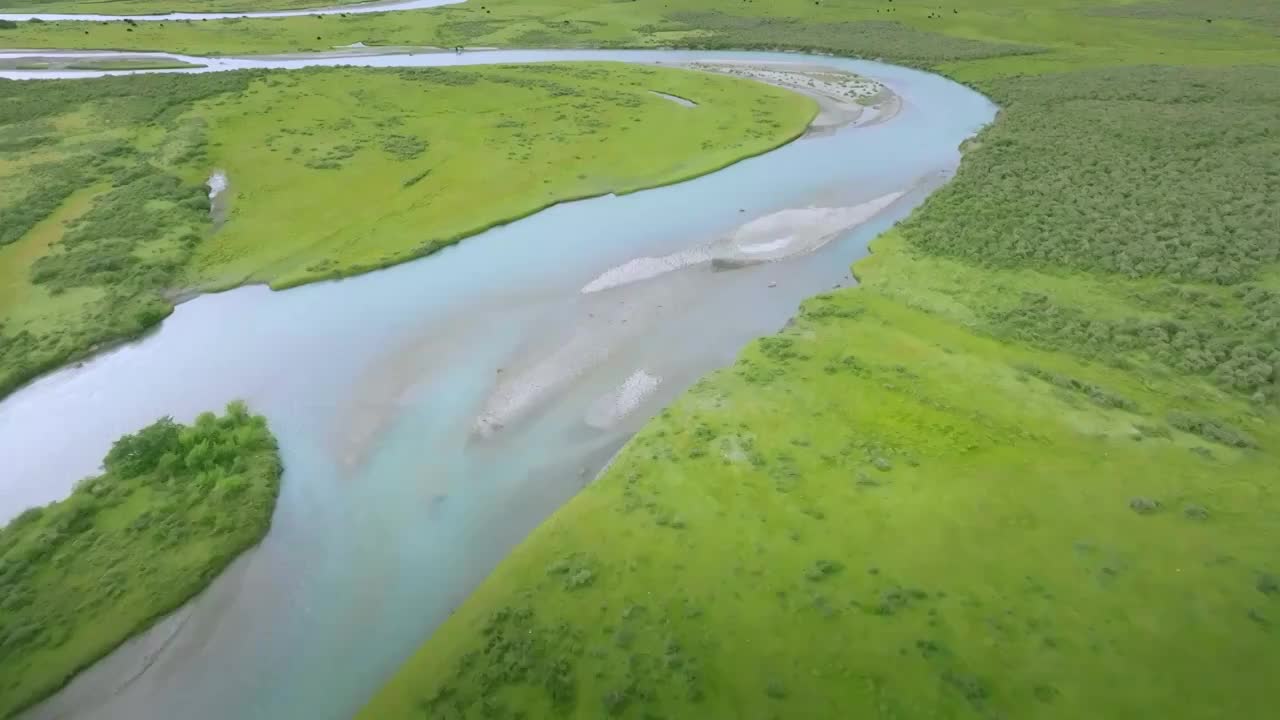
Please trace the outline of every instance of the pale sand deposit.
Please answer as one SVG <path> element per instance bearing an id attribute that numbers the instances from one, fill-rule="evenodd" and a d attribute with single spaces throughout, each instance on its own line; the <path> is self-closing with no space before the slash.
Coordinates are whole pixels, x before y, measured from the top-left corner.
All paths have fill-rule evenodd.
<path id="1" fill-rule="evenodd" d="M 619 386 L 609 393 L 598 398 L 588 409 L 584 420 L 589 426 L 601 429 L 612 428 L 642 406 L 645 401 L 655 393 L 661 382 L 661 378 L 653 375 L 642 369 L 632 374 Z"/>
<path id="2" fill-rule="evenodd" d="M 543 337 L 513 353 L 483 404 L 473 429 L 479 437 L 486 437 L 545 408 L 587 374 L 612 359 L 625 356 L 639 339 L 658 331 L 672 313 L 697 300 L 697 287 L 706 287 L 715 271 L 739 269 L 761 264 L 781 262 L 817 251 L 832 240 L 864 223 L 902 197 L 903 192 L 894 192 L 849 207 L 787 209 L 748 221 L 735 230 L 707 244 L 661 257 L 637 258 L 604 272 L 582 288 L 577 317 L 552 336 Z M 656 390 L 660 379 L 644 371 L 632 375 L 624 384 L 594 402 L 583 421 L 596 428 L 611 428 L 641 407 L 648 395 Z"/>
<path id="3" fill-rule="evenodd" d="M 816 251 L 839 235 L 870 219 L 904 195 L 899 190 L 856 205 L 844 207 L 814 207 L 783 210 L 751 220 L 730 233 L 707 244 L 659 257 L 640 257 L 606 271 L 581 288 L 583 294 L 594 293 L 653 278 L 666 273 L 706 263 L 724 269 L 783 260 Z"/>
<path id="4" fill-rule="evenodd" d="M 813 98 L 819 104 L 819 112 L 810 125 L 808 134 L 825 134 L 848 125 L 867 125 L 885 121 L 894 116 L 901 107 L 900 100 L 893 92 L 879 82 L 851 73 L 818 65 L 796 63 L 722 62 L 698 62 L 686 64 L 691 69 L 724 74 L 751 79 L 789 89 Z"/>

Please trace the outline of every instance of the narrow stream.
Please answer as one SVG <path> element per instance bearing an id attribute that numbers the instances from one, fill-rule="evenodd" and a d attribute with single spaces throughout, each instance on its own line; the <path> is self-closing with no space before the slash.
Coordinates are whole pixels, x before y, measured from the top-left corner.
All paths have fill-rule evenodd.
<path id="1" fill-rule="evenodd" d="M 850 281 L 848 264 L 865 254 L 868 241 L 906 215 L 955 171 L 961 143 L 994 118 L 995 107 L 981 95 L 937 75 L 871 62 L 774 54 L 646 51 L 514 51 L 330 58 L 193 59 L 213 70 L 329 64 L 404 66 L 584 60 L 680 63 L 699 61 L 800 62 L 848 70 L 881 82 L 901 98 L 899 113 L 883 122 L 814 135 L 702 178 L 665 188 L 565 204 L 477 236 L 427 258 L 359 277 L 278 292 L 250 286 L 185 302 L 155 333 L 137 342 L 43 378 L 0 402 L 0 523 L 27 506 L 64 497 L 78 478 L 93 472 L 113 439 L 168 413 L 182 420 L 240 397 L 268 416 L 281 442 L 287 473 L 271 534 L 182 612 L 78 677 L 66 690 L 27 715 L 33 718 L 333 719 L 349 717 L 525 534 L 580 489 L 645 421 L 701 375 L 729 363 L 748 340 L 780 329 L 803 298 Z M 637 258 L 689 257 L 736 233 L 752 236 L 743 253 L 765 255 L 794 227 L 773 227 L 791 211 L 816 207 L 869 216 L 834 241 L 780 262 L 723 267 L 709 262 L 672 262 L 667 270 L 614 281 Z M 4 73 L 14 77 L 83 76 L 77 73 Z M 542 383 L 545 371 L 570 365 L 573 371 Z M 514 414 L 507 399 L 533 388 Z"/>

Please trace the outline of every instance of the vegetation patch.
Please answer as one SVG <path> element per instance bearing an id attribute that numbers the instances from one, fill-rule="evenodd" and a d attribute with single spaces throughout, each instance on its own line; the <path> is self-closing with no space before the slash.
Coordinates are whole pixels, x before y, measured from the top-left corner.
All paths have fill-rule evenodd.
<path id="1" fill-rule="evenodd" d="M 53 693 L 80 671 L 200 592 L 239 554 L 258 543 L 269 529 L 279 487 L 281 464 L 275 441 L 263 417 L 251 415 L 242 403 L 232 403 L 221 418 L 205 412 L 189 427 L 166 418 L 116 441 L 103 462 L 103 474 L 83 479 L 67 499 L 25 511 L 0 530 L 0 710 L 5 718 Z"/>
<path id="2" fill-rule="evenodd" d="M 255 281 L 281 287 L 362 272 L 422 256 L 490 227 L 566 200 L 681 181 L 775 147 L 801 134 L 816 109 L 809 99 L 757 83 L 701 73 L 600 63 L 463 69 L 316 70 L 135 76 L 49 82 L 0 81 L 0 318 L 0 397 L 38 374 L 109 343 L 136 336 L 169 314 L 173 297 Z M 205 183 L 216 168 L 230 177 L 226 217 L 215 228 Z M 702 102 L 696 118 L 648 91 L 666 87 Z"/>

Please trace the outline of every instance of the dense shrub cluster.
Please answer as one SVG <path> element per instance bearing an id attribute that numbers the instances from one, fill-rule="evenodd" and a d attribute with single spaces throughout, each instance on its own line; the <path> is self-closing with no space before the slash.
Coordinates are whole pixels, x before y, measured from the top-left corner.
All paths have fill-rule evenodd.
<path id="1" fill-rule="evenodd" d="M 166 418 L 116 442 L 104 460 L 104 474 L 81 481 L 68 499 L 26 511 L 0 530 L 0 717 L 51 694 L 74 674 L 200 591 L 237 555 L 263 538 L 269 526 L 279 486 L 281 467 L 276 445 L 263 417 L 251 415 L 242 403 L 232 403 L 222 418 L 206 412 L 189 428 Z"/>
<path id="2" fill-rule="evenodd" d="M 1247 433 L 1225 422 L 1215 418 L 1200 416 L 1182 412 L 1173 412 L 1167 418 L 1171 426 L 1177 429 L 1194 434 L 1214 442 L 1231 447 L 1244 448 L 1251 448 L 1256 447 L 1256 441 Z"/>
<path id="3" fill-rule="evenodd" d="M 162 293 L 171 288 L 180 269 L 209 224 L 206 188 L 180 180 L 170 169 L 187 164 L 203 165 L 206 129 L 201 121 L 180 117 L 195 101 L 245 89 L 258 72 L 241 72 L 180 76 L 163 74 L 33 83 L 0 80 L 0 136 L 8 158 L 21 162 L 33 152 L 41 155 L 23 174 L 25 192 L 6 196 L 0 208 L 0 246 L 16 241 L 52 214 L 76 191 L 97 185 L 108 188 L 45 255 L 33 263 L 29 280 L 55 294 L 75 288 L 100 288 L 99 299 L 86 306 L 82 322 L 38 329 L 0 325 L 0 397 L 37 374 L 61 364 L 102 343 L 133 336 L 165 316 L 171 308 Z M 93 114 L 88 134 L 58 140 L 51 129 L 53 119 L 83 110 Z M 148 126 L 165 129 L 166 142 L 158 148 L 136 146 L 129 131 Z"/>
<path id="4" fill-rule="evenodd" d="M 32 281 L 60 291 L 76 287 L 111 287 L 130 294 L 145 290 L 161 290 L 167 288 L 201 235 L 194 231 L 207 223 L 209 201 L 204 187 L 188 184 L 153 167 L 138 166 L 118 180 L 115 188 L 99 198 L 78 224 L 63 235 L 57 251 L 40 258 L 32 266 Z M 143 244 L 163 240 L 175 229 L 189 228 L 171 252 L 157 256 L 142 256 Z"/>
<path id="5" fill-rule="evenodd" d="M 1028 365 L 1021 365 L 1018 369 L 1026 374 L 1049 383 L 1059 388 L 1084 395 L 1092 402 L 1103 407 L 1134 411 L 1138 409 L 1136 404 L 1128 398 L 1107 390 L 1097 385 L 1058 373 L 1047 371 L 1037 367 Z"/>
<path id="6" fill-rule="evenodd" d="M 139 123 L 171 121 L 192 102 L 225 93 L 245 91 L 252 80 L 264 74 L 261 70 L 229 73 L 211 73 L 190 75 L 168 74 L 150 74 L 131 76 L 114 76 L 92 79 L 74 79 L 37 83 L 0 79 L 0 126 L 32 119 L 54 117 L 90 103 L 110 111 L 101 113 L 101 118 L 116 125 L 123 126 Z"/>
<path id="7" fill-rule="evenodd" d="M 73 166 L 68 163 L 44 163 L 34 167 L 29 171 L 33 181 L 30 191 L 9 206 L 0 208 L 0 247 L 16 241 L 53 212 L 81 185 Z M 10 152 L 22 149 L 34 149 L 35 144 L 24 148 L 12 146 L 5 149 Z"/>
<path id="8" fill-rule="evenodd" d="M 904 226 L 909 241 L 930 252 L 995 266 L 1061 267 L 1139 277 L 1232 284 L 1251 279 L 1259 268 L 1280 258 L 1280 137 L 1275 131 L 1275 108 L 1280 101 L 1280 68 L 1260 67 L 1206 70 L 1183 68 L 1125 68 L 993 81 L 985 88 L 1004 108 L 1003 118 L 980 136 L 981 149 L 968 157 L 954 181 L 937 193 Z"/>
<path id="9" fill-rule="evenodd" d="M 1180 318 L 1149 319 L 1136 317 L 1117 319 L 1093 316 L 1080 309 L 1056 305 L 1046 294 L 1027 293 L 1011 308 L 988 310 L 987 319 L 997 335 L 1054 349 L 1068 349 L 1073 352 L 1122 364 L 1129 358 L 1153 361 L 1176 372 L 1208 377 L 1222 388 L 1246 394 L 1261 394 L 1260 401 L 1274 395 L 1275 384 L 1280 380 L 1280 294 L 1253 286 L 1243 286 L 1235 291 L 1239 303 L 1193 306 Z"/>
<path id="10" fill-rule="evenodd" d="M 917 249 L 979 265 L 1090 272 L 1130 279 L 1159 278 L 1167 283 L 1133 299 L 1150 314 L 1116 319 L 1057 302 L 1047 294 L 1029 292 L 1012 305 L 984 311 L 989 327 L 997 335 L 1124 364 L 1131 360 L 1153 361 L 1175 372 L 1206 376 L 1222 387 L 1263 400 L 1274 396 L 1280 373 L 1280 295 L 1252 281 L 1280 258 L 1280 135 L 1275 134 L 1275 107 L 1280 101 L 1280 68 L 1248 67 L 1208 71 L 1188 68 L 1123 68 L 991 81 L 985 89 L 1005 107 L 1002 119 L 982 134 L 952 183 L 937 192 L 901 227 L 905 238 Z"/>

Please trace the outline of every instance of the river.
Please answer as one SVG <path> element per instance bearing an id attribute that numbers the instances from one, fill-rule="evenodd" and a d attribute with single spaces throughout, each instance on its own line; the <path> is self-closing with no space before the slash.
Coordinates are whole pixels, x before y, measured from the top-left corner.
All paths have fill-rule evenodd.
<path id="1" fill-rule="evenodd" d="M 783 326 L 804 297 L 851 282 L 848 264 L 865 254 L 868 241 L 903 217 L 955 172 L 961 143 L 994 118 L 996 108 L 981 95 L 937 75 L 871 62 L 762 53 L 655 51 L 497 51 L 383 56 L 189 59 L 210 66 L 196 71 L 326 64 L 412 66 L 584 60 L 678 63 L 695 61 L 805 63 L 843 69 L 877 80 L 897 94 L 901 106 L 891 119 L 813 135 L 707 176 L 665 188 L 563 204 L 474 237 L 429 257 L 363 276 L 277 292 L 250 286 L 185 302 L 148 337 L 42 378 L 0 403 L 0 522 L 25 507 L 65 496 L 76 479 L 93 472 L 113 439 L 168 413 L 181 421 L 240 397 L 268 416 L 281 444 L 286 470 L 271 534 L 175 617 L 79 676 L 68 688 L 27 715 L 33 718 L 333 719 L 349 717 L 517 542 L 586 483 L 645 421 L 701 375 L 731 362 L 744 343 Z M 870 218 L 809 254 L 731 269 L 696 262 L 592 293 L 637 258 L 683 257 L 748 226 L 758 236 L 748 252 L 770 252 L 778 242 L 758 234 L 791 209 L 871 207 Z M 537 396 L 498 422 L 479 422 L 520 392 Z M 9 77 L 48 77 L 51 73 L 14 72 Z"/>

